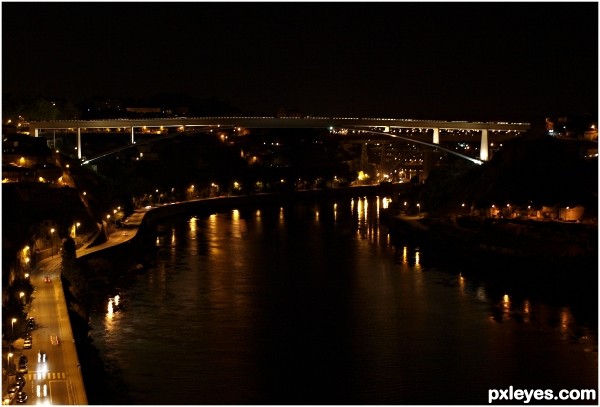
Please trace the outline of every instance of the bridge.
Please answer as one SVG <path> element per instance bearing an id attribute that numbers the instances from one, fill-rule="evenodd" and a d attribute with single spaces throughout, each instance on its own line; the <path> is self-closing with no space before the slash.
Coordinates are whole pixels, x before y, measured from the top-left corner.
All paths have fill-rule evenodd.
<path id="1" fill-rule="evenodd" d="M 385 133 L 389 133 L 399 129 L 407 129 L 432 130 L 432 136 L 431 143 L 436 145 L 440 143 L 440 130 L 480 132 L 480 161 L 487 161 L 489 157 L 488 135 L 490 131 L 513 132 L 515 136 L 530 129 L 530 123 L 486 122 L 450 121 L 382 118 L 311 117 L 243 117 L 232 117 L 202 117 L 188 118 L 184 117 L 168 118 L 118 119 L 84 120 L 65 120 L 30 122 L 29 126 L 30 134 L 36 137 L 40 136 L 41 131 L 48 130 L 77 129 L 77 150 L 78 158 L 82 159 L 81 136 L 81 129 L 99 129 L 126 128 L 130 129 L 131 143 L 135 145 L 135 129 L 153 127 L 176 127 L 185 130 L 196 127 L 205 128 L 295 128 L 358 129 L 370 130 L 378 129 Z"/>

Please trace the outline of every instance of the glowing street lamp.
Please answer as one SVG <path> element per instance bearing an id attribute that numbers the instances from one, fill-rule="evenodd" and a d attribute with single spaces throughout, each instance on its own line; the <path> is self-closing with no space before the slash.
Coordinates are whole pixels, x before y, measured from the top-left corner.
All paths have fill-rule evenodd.
<path id="1" fill-rule="evenodd" d="M 17 318 L 12 318 L 11 321 L 11 343 L 10 347 L 12 348 L 12 344 L 14 340 L 14 324 L 17 320 Z"/>
<path id="2" fill-rule="evenodd" d="M 54 239 L 54 235 L 55 229 L 53 228 L 50 229 L 51 239 L 51 254 L 53 257 Z"/>
<path id="3" fill-rule="evenodd" d="M 77 230 L 80 225 L 81 227 L 81 223 L 80 222 L 76 222 L 71 228 L 70 236 L 71 235 L 76 241 L 77 237 Z"/>
<path id="4" fill-rule="evenodd" d="M 10 351 L 7 355 L 7 372 L 10 372 L 10 359 L 13 357 L 13 353 L 11 352 Z M 7 374 L 7 387 L 8 389 L 9 374 Z"/>

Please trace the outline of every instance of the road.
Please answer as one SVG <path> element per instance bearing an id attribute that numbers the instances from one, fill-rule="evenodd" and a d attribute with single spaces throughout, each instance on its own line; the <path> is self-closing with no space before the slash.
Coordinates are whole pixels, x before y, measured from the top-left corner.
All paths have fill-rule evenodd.
<path id="1" fill-rule="evenodd" d="M 27 404 L 66 405 L 86 405 L 87 400 L 65 298 L 60 276 L 61 268 L 61 255 L 55 255 L 38 263 L 30 274 L 30 280 L 34 288 L 34 292 L 28 316 L 35 318 L 36 325 L 32 332 L 32 349 L 24 349 L 22 337 L 13 343 L 13 354 L 16 362 L 21 354 L 28 357 L 28 371 L 24 376 L 26 381 L 24 389 L 28 396 Z M 92 248 L 82 248 L 76 251 L 78 257 L 122 243 L 133 238 L 147 210 L 138 210 L 127 219 L 126 228 L 115 230 L 109 237 L 108 241 Z M 46 361 L 38 360 L 38 355 L 42 352 L 46 354 Z"/>
<path id="2" fill-rule="evenodd" d="M 32 272 L 30 276 L 31 283 L 34 287 L 34 292 L 28 316 L 35 318 L 36 325 L 31 333 L 32 339 L 32 349 L 23 349 L 23 338 L 15 340 L 13 353 L 16 360 L 22 354 L 28 357 L 28 372 L 24 375 L 26 382 L 24 389 L 28 396 L 27 404 L 55 404 L 68 405 L 87 404 L 87 400 L 72 332 L 62 285 L 60 278 L 60 256 L 54 256 L 41 262 Z M 46 360 L 38 360 L 41 353 L 46 353 Z"/>

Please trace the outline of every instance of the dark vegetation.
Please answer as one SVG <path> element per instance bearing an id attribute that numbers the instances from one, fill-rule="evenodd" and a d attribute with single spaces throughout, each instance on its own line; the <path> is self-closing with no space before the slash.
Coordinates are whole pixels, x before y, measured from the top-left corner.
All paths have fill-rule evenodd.
<path id="1" fill-rule="evenodd" d="M 502 149 L 497 152 L 490 161 L 481 166 L 474 166 L 454 158 L 450 167 L 437 167 L 431 174 L 424 185 L 421 197 L 428 212 L 454 213 L 465 202 L 478 208 L 484 208 L 492 205 L 545 206 L 572 206 L 581 205 L 585 207 L 586 217 L 597 218 L 598 194 L 598 159 L 584 158 L 588 148 L 597 148 L 597 144 L 581 140 L 559 140 L 548 137 L 514 139 L 506 142 Z"/>

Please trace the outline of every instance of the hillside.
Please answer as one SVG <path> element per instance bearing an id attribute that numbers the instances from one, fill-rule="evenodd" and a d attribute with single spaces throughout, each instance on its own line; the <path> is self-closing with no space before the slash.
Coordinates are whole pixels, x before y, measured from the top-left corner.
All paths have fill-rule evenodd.
<path id="1" fill-rule="evenodd" d="M 449 166 L 434 169 L 423 187 L 420 197 L 425 204 L 428 212 L 453 213 L 464 203 L 473 208 L 486 208 L 493 204 L 504 206 L 508 204 L 522 207 L 563 206 L 584 205 L 586 218 L 597 218 L 598 196 L 598 158 L 589 159 L 585 157 L 590 149 L 597 149 L 597 144 L 578 140 L 560 140 L 548 137 L 538 138 L 520 138 L 509 141 L 497 152 L 489 162 L 476 167 L 460 162 L 456 162 Z"/>

